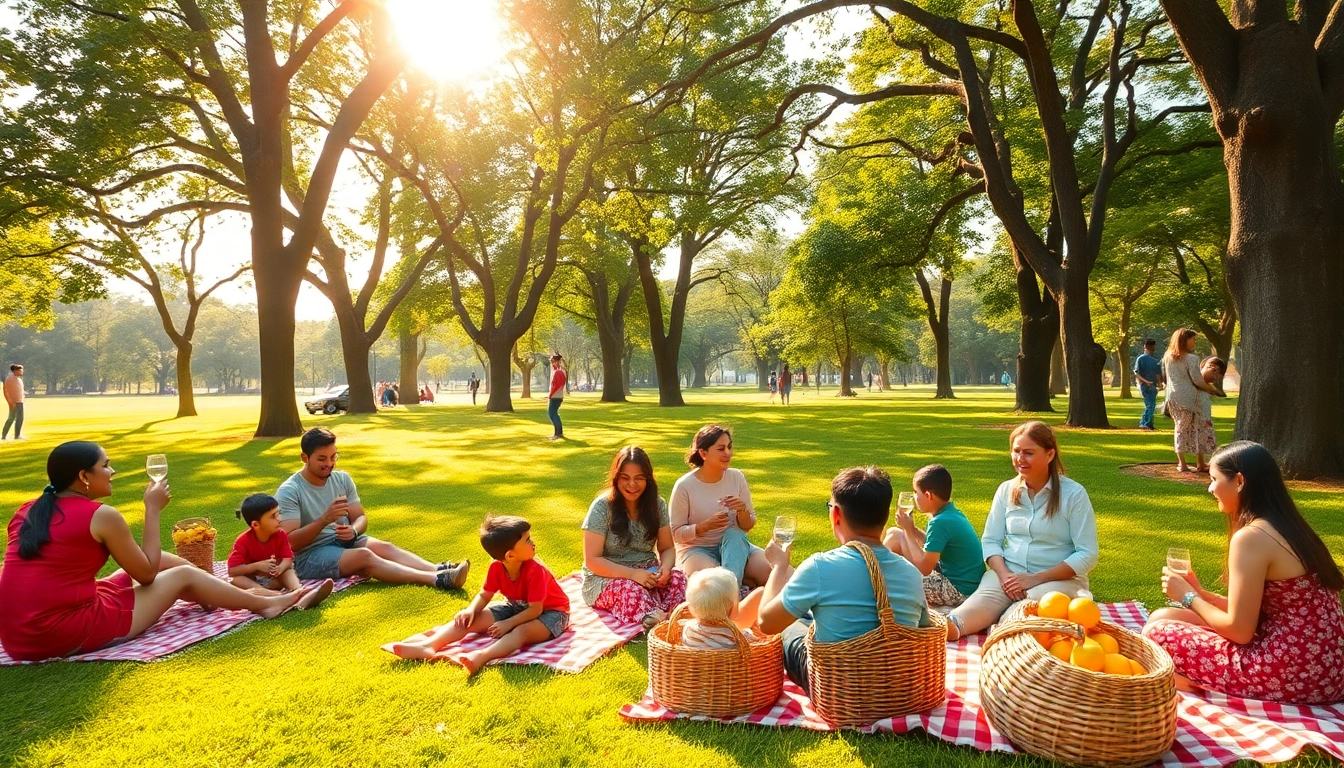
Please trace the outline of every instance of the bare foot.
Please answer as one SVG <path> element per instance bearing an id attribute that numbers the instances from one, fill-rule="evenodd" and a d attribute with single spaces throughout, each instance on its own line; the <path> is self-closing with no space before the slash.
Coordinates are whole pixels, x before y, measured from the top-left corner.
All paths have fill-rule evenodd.
<path id="1" fill-rule="evenodd" d="M 453 658 L 453 660 L 464 668 L 467 672 L 469 678 L 473 676 L 479 671 L 478 662 L 473 654 L 463 654 Z"/>
<path id="2" fill-rule="evenodd" d="M 253 612 L 265 619 L 275 618 L 293 609 L 297 604 L 299 600 L 306 592 L 300 591 L 278 596 L 267 608 Z"/>
<path id="3" fill-rule="evenodd" d="M 313 607 L 325 600 L 332 592 L 334 587 L 334 582 L 330 579 L 326 579 L 315 588 L 302 594 L 296 605 L 297 610 L 305 610 Z"/>
<path id="4" fill-rule="evenodd" d="M 428 646 L 410 642 L 394 643 L 391 649 L 396 656 L 404 659 L 427 660 L 433 658 L 435 654 L 434 650 Z"/>

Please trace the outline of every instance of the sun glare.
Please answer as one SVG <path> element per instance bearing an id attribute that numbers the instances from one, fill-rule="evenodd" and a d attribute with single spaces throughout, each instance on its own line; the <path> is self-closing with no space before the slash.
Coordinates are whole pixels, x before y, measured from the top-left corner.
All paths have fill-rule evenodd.
<path id="1" fill-rule="evenodd" d="M 462 81 L 486 77 L 499 61 L 502 53 L 501 27 L 494 0 L 389 0 L 387 7 L 394 23 L 399 41 L 409 56 L 413 67 L 438 80 Z"/>

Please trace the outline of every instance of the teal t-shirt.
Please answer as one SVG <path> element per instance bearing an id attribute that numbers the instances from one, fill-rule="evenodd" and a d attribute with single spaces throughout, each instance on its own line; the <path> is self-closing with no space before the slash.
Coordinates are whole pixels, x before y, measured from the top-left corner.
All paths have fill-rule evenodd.
<path id="1" fill-rule="evenodd" d="M 969 520 L 953 503 L 949 502 L 928 522 L 924 551 L 940 553 L 939 565 L 942 573 L 963 595 L 968 596 L 977 589 L 985 571 L 985 564 L 980 539 Z"/>
<path id="2" fill-rule="evenodd" d="M 875 597 L 865 561 L 860 553 L 846 546 L 815 554 L 803 561 L 780 593 L 782 605 L 793 616 L 802 617 L 810 611 L 815 621 L 815 637 L 818 642 L 837 642 L 857 637 L 878 627 Z M 873 550 L 884 577 L 895 622 L 903 626 L 916 627 L 927 625 L 928 618 L 921 574 L 912 564 L 883 547 L 877 545 Z"/>

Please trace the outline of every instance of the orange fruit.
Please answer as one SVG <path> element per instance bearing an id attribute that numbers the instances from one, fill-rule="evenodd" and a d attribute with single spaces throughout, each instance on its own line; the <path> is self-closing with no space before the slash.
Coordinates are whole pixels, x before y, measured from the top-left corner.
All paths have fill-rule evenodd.
<path id="1" fill-rule="evenodd" d="M 1119 644 L 1113 636 L 1103 632 L 1093 632 L 1088 635 L 1089 638 L 1096 640 L 1107 654 L 1120 654 Z"/>
<path id="2" fill-rule="evenodd" d="M 1067 663 L 1071 663 L 1071 657 L 1074 647 L 1074 641 L 1067 639 L 1061 639 L 1052 644 L 1049 649 L 1050 653 L 1061 660 Z"/>
<path id="3" fill-rule="evenodd" d="M 1133 674 L 1130 662 L 1128 658 L 1118 653 L 1108 653 L 1104 655 L 1103 664 L 1103 671 L 1107 674 L 1125 676 L 1129 676 Z"/>
<path id="4" fill-rule="evenodd" d="M 1147 674 L 1147 670 L 1138 662 L 1132 659 L 1129 659 L 1129 663 L 1131 667 L 1131 675 L 1142 675 Z"/>
<path id="5" fill-rule="evenodd" d="M 1041 645 L 1047 649 L 1050 648 L 1054 641 L 1055 634 L 1051 632 L 1034 632 L 1033 635 Z"/>
<path id="6" fill-rule="evenodd" d="M 1038 615 L 1043 618 L 1060 619 L 1068 619 L 1070 603 L 1068 596 L 1060 592 L 1051 592 L 1044 595 L 1038 603 Z"/>
<path id="7" fill-rule="evenodd" d="M 1067 613 L 1068 620 L 1078 624 L 1087 630 L 1093 629 L 1100 621 L 1100 609 L 1091 598 L 1080 597 L 1074 599 L 1068 604 Z"/>
<path id="8" fill-rule="evenodd" d="M 1097 672 L 1103 671 L 1104 667 L 1105 653 L 1096 643 L 1085 643 L 1073 647 L 1069 661 L 1075 666 Z"/>

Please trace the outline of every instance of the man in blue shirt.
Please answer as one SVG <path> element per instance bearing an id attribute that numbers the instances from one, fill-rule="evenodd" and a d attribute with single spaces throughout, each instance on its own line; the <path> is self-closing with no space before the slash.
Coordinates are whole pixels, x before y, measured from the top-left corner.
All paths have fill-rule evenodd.
<path id="1" fill-rule="evenodd" d="M 782 634 L 785 672 L 792 681 L 808 692 L 808 653 L 805 640 L 810 625 L 815 624 L 815 640 L 827 643 L 849 640 L 879 627 L 876 598 L 863 556 L 859 551 L 846 545 L 810 556 L 795 570 L 789 564 L 789 550 L 772 541 L 765 554 L 772 568 L 762 594 L 758 625 L 765 634 Z M 877 467 L 846 468 L 833 480 L 828 512 L 834 536 L 842 545 L 853 540 L 871 548 L 883 575 L 895 622 L 910 627 L 927 626 L 928 618 L 921 573 L 907 561 L 888 550 L 881 542 L 890 514 L 892 487 L 888 474 Z"/>
<path id="2" fill-rule="evenodd" d="M 1155 430 L 1153 422 L 1158 389 L 1162 375 L 1162 367 L 1161 362 L 1154 354 L 1156 343 L 1154 339 L 1149 338 L 1144 341 L 1144 353 L 1136 359 L 1134 363 L 1133 372 L 1140 386 L 1140 391 L 1144 401 L 1144 411 L 1139 424 L 1140 428 L 1150 430 Z"/>

